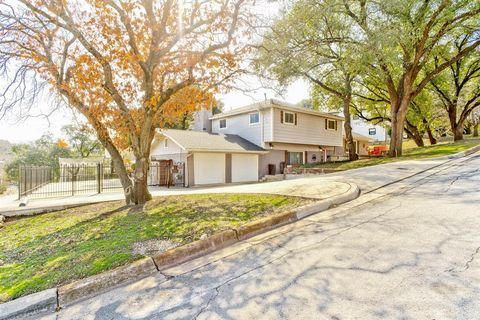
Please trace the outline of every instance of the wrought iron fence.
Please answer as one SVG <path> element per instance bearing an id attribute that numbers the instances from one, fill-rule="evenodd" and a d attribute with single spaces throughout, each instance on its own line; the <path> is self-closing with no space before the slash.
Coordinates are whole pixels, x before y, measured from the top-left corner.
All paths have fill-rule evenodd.
<path id="1" fill-rule="evenodd" d="M 111 190 L 121 190 L 122 187 L 117 174 L 111 165 L 98 164 L 96 165 L 79 165 L 66 165 L 58 168 L 34 166 L 21 166 L 19 169 L 19 176 L 18 197 L 40 198 L 91 194 L 100 193 Z"/>
<path id="2" fill-rule="evenodd" d="M 75 164 L 71 165 L 66 165 L 56 168 L 41 166 L 22 166 L 19 168 L 18 197 L 20 199 L 24 197 L 35 198 L 62 197 L 80 195 L 96 194 L 111 191 L 122 191 L 122 186 L 120 180 L 112 165 L 108 164 L 86 165 Z M 185 178 L 185 166 L 184 162 L 169 160 L 157 160 L 151 162 L 149 170 L 148 181 L 148 185 L 153 186 L 184 186 Z"/>

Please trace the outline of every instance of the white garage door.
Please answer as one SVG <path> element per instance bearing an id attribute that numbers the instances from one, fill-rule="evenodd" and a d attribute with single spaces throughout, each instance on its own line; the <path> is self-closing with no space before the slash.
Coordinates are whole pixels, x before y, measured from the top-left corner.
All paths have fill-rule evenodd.
<path id="1" fill-rule="evenodd" d="M 232 182 L 247 182 L 258 181 L 258 155 L 242 154 L 232 154 Z"/>
<path id="2" fill-rule="evenodd" d="M 194 182 L 196 185 L 207 184 L 212 184 L 225 183 L 225 154 L 221 153 L 194 153 Z"/>

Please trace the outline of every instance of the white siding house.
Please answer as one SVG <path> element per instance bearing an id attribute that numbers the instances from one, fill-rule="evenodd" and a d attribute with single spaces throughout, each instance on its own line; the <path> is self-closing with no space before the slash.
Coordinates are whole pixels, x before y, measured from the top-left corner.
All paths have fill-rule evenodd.
<path id="1" fill-rule="evenodd" d="M 267 101 L 228 111 L 211 117 L 212 123 L 212 132 L 238 135 L 264 149 L 270 152 L 260 156 L 258 169 L 260 176 L 274 174 L 272 164 L 275 168 L 275 173 L 281 173 L 284 166 L 289 165 L 299 165 L 309 162 L 318 162 L 327 161 L 343 150 L 343 117 L 331 114 L 292 105 L 271 99 Z"/>

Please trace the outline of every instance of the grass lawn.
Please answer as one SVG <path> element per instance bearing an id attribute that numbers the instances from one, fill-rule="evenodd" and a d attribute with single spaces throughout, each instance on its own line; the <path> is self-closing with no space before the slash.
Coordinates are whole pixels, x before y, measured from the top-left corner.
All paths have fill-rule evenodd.
<path id="1" fill-rule="evenodd" d="M 314 167 L 331 168 L 346 170 L 381 164 L 409 160 L 415 160 L 434 157 L 444 156 L 454 154 L 463 151 L 480 144 L 480 138 L 467 137 L 464 141 L 445 143 L 440 143 L 436 145 L 423 147 L 410 147 L 408 148 L 404 147 L 412 144 L 407 141 L 404 145 L 403 156 L 398 158 L 378 157 L 353 161 L 345 161 L 333 163 L 334 162 L 313 165 Z"/>
<path id="2" fill-rule="evenodd" d="M 271 195 L 241 194 L 213 194 L 211 195 L 190 195 L 156 198 L 143 207 L 126 207 L 119 201 L 92 205 L 54 212 L 23 219 L 8 221 L 0 231 L 0 302 L 4 302 L 21 296 L 63 284 L 119 266 L 144 257 L 133 249 L 143 243 L 155 240 L 175 246 L 199 239 L 202 234 L 211 234 L 217 231 L 240 225 L 269 214 L 282 212 L 309 202 L 310 200 L 294 197 Z"/>

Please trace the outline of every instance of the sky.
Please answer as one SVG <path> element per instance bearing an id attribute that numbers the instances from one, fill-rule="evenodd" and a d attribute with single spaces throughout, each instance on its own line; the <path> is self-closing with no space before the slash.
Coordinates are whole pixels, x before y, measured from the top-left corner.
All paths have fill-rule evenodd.
<path id="1" fill-rule="evenodd" d="M 61 129 L 64 125 L 74 123 L 77 121 L 72 111 L 68 109 L 55 110 L 48 118 L 38 116 L 29 118 L 22 120 L 17 119 L 11 114 L 0 120 L 0 140 L 7 140 L 13 143 L 22 143 L 36 140 L 46 133 L 51 134 L 56 138 L 61 137 Z M 225 110 L 236 108 L 256 102 L 263 101 L 266 93 L 267 98 L 274 98 L 291 103 L 297 103 L 309 97 L 309 85 L 302 81 L 297 81 L 288 87 L 281 96 L 269 89 L 259 89 L 253 92 L 233 91 L 218 95 L 217 99 L 221 100 L 225 105 Z M 49 110 L 48 99 L 42 99 L 43 106 L 38 106 L 36 110 L 32 110 L 32 113 L 38 113 L 38 109 Z"/>

